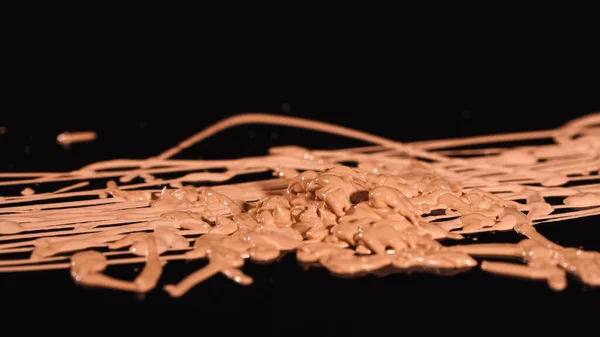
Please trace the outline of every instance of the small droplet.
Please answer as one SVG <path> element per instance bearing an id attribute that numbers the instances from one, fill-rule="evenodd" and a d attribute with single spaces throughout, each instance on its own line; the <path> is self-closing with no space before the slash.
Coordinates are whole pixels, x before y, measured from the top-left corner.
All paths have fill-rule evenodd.
<path id="1" fill-rule="evenodd" d="M 26 188 L 21 191 L 21 194 L 25 196 L 29 196 L 35 194 L 35 191 L 32 189 L 28 187 Z"/>

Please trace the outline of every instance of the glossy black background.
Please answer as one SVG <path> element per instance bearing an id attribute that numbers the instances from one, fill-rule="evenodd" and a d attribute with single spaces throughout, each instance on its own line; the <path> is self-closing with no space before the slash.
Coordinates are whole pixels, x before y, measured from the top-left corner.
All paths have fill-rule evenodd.
<path id="1" fill-rule="evenodd" d="M 0 123 L 8 132 L 0 137 L 1 171 L 69 170 L 94 161 L 115 158 L 143 158 L 151 156 L 224 117 L 243 112 L 256 111 L 312 118 L 352 127 L 400 141 L 408 141 L 553 128 L 570 119 L 600 110 L 600 77 L 597 8 L 553 8 L 505 9 L 492 17 L 455 8 L 451 15 L 443 9 L 412 17 L 411 12 L 363 20 L 341 14 L 343 23 L 327 21 L 319 30 L 309 24 L 310 20 L 278 18 L 251 25 L 259 30 L 197 27 L 187 27 L 188 21 L 174 23 L 167 29 L 152 20 L 139 25 L 131 23 L 116 28 L 100 19 L 84 25 L 88 17 L 78 17 L 76 22 L 57 20 L 41 27 L 19 19 L 9 27 L 10 45 L 0 112 Z M 555 294 L 543 283 L 492 276 L 476 270 L 453 277 L 425 275 L 395 275 L 382 278 L 338 279 L 321 270 L 303 271 L 290 255 L 279 263 L 265 266 L 249 263 L 243 270 L 255 278 L 254 286 L 241 287 L 219 276 L 204 283 L 182 298 L 173 301 L 159 288 L 141 300 L 130 294 L 74 286 L 67 272 L 0 274 L 0 289 L 4 305 L 44 312 L 59 300 L 65 318 L 112 308 L 128 316 L 144 313 L 171 314 L 175 320 L 212 321 L 234 313 L 262 319 L 260 325 L 230 324 L 224 327 L 274 331 L 280 335 L 316 325 L 324 327 L 322 332 L 349 332 L 379 322 L 387 329 L 407 322 L 424 332 L 435 327 L 463 332 L 477 318 L 497 329 L 530 321 L 529 326 L 571 326 L 578 312 L 598 302 L 598 290 L 587 289 L 573 279 L 565 292 Z M 295 143 L 301 146 L 335 148 L 362 143 L 279 127 L 254 126 L 231 129 L 183 153 L 181 158 L 216 158 L 263 154 L 271 145 Z M 539 231 L 561 244 L 600 250 L 596 217 L 568 223 L 542 225 Z M 75 145 L 66 151 L 54 142 L 57 134 L 66 130 L 95 130 L 99 136 L 97 142 Z M 202 264 L 178 262 L 167 265 L 161 284 L 174 282 Z M 518 241 L 518 237 L 510 232 L 480 236 L 480 241 L 495 240 Z M 117 274 L 132 277 L 131 267 L 118 267 Z M 158 327 L 159 321 L 143 316 Z M 577 319 L 592 324 L 594 318 Z M 501 314 L 500 307 L 514 308 Z"/>

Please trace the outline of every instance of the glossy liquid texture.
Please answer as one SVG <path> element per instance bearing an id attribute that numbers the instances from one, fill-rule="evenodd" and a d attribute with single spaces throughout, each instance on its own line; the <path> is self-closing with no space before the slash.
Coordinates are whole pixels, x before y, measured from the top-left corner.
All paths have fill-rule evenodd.
<path id="1" fill-rule="evenodd" d="M 63 132 L 57 136 L 57 142 L 63 146 L 67 146 L 74 143 L 87 142 L 94 141 L 97 137 L 96 133 L 92 131 L 84 131 L 80 132 Z"/>
<path id="2" fill-rule="evenodd" d="M 479 265 L 485 272 L 542 280 L 555 290 L 565 289 L 567 272 L 590 286 L 600 286 L 600 254 L 556 245 L 537 233 L 535 226 L 545 222 L 560 221 L 600 214 L 600 185 L 596 184 L 600 149 L 600 115 L 595 113 L 554 130 L 404 144 L 335 125 L 289 117 L 255 114 L 232 117 L 212 126 L 155 157 L 142 160 L 115 160 L 95 163 L 69 173 L 0 173 L 0 186 L 22 186 L 21 195 L 0 197 L 0 272 L 69 269 L 76 283 L 145 294 L 158 285 L 164 264 L 172 260 L 208 259 L 208 265 L 164 288 L 172 297 L 180 297 L 207 278 L 219 273 L 245 286 L 254 281 L 240 269 L 248 259 L 261 263 L 274 261 L 284 252 L 294 252 L 299 262 L 323 267 L 339 275 L 358 275 L 396 271 L 466 271 Z M 179 160 L 170 158 L 194 144 L 231 126 L 254 123 L 294 126 L 358 139 L 376 144 L 369 147 L 327 151 L 288 146 L 270 148 L 268 156 L 221 160 Z M 444 246 L 442 240 L 462 240 L 464 234 L 512 230 L 524 237 L 520 243 L 471 244 Z M 495 143 L 531 139 L 550 139 L 554 144 L 541 146 L 493 147 L 477 150 L 455 150 L 459 146 Z M 103 273 L 113 264 L 146 264 L 134 281 L 119 280 Z M 275 178 L 229 185 L 229 179 L 257 172 L 272 172 Z M 61 182 L 66 185 L 55 192 L 36 193 L 30 186 Z M 84 189 L 92 180 L 108 180 L 104 189 Z M 4 258 L 8 253 L 30 253 L 27 259 Z M 485 257 L 508 258 L 514 262 L 485 261 Z M 339 164 L 348 160 L 359 163 L 356 169 Z M 549 197 L 563 197 L 561 204 L 547 202 Z M 589 181 L 574 187 L 563 187 L 573 181 Z M 178 174 L 177 178 L 160 178 L 165 173 Z M 201 185 L 207 182 L 223 183 L 209 188 Z M 138 176 L 144 183 L 130 183 Z M 211 169 L 223 169 L 221 173 L 207 172 Z"/>

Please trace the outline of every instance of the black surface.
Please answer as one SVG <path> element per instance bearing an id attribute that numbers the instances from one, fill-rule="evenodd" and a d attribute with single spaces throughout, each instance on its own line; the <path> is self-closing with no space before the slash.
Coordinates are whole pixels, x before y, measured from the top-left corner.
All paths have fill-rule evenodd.
<path id="1" fill-rule="evenodd" d="M 494 20 L 481 15 L 448 16 L 444 22 L 428 16 L 395 26 L 390 20 L 375 20 L 369 27 L 327 37 L 323 33 L 293 32 L 294 38 L 310 35 L 308 39 L 275 38 L 266 44 L 242 34 L 211 43 L 199 36 L 141 34 L 134 38 L 94 27 L 85 33 L 75 28 L 29 30 L 23 21 L 12 28 L 24 35 L 11 51 L 10 76 L 3 79 L 8 86 L 2 93 L 0 123 L 8 132 L 0 137 L 1 171 L 69 170 L 94 161 L 115 158 L 145 158 L 163 150 L 225 116 L 248 111 L 283 113 L 283 103 L 291 104 L 291 115 L 332 122 L 402 141 L 407 141 L 553 128 L 570 119 L 600 110 L 598 22 L 591 7 L 533 14 L 515 10 Z M 599 301 L 598 290 L 587 289 L 572 279 L 566 291 L 555 294 L 544 283 L 493 276 L 475 270 L 453 277 L 426 275 L 394 275 L 383 278 L 338 279 L 319 269 L 303 271 L 290 255 L 278 263 L 266 266 L 249 263 L 243 270 L 256 279 L 254 285 L 244 288 L 218 276 L 193 289 L 187 296 L 173 301 L 159 288 L 141 300 L 128 293 L 76 287 L 66 271 L 35 273 L 0 274 L 0 289 L 3 305 L 48 306 L 58 299 L 69 315 L 114 307 L 132 315 L 139 311 L 217 319 L 235 311 L 259 318 L 274 331 L 295 331 L 313 324 L 324 326 L 322 332 L 346 332 L 368 326 L 376 313 L 386 313 L 384 326 L 392 327 L 408 319 L 421 329 L 445 327 L 450 317 L 459 319 L 452 328 L 459 330 L 478 317 L 500 328 L 529 318 L 544 326 L 566 325 L 560 314 L 573 318 L 578 311 Z M 310 147 L 324 143 L 330 148 L 362 144 L 325 135 L 311 141 L 309 133 L 276 127 L 253 126 L 232 129 L 184 152 L 184 158 L 210 158 L 242 156 L 265 153 L 268 146 L 291 143 Z M 600 250 L 596 217 L 568 223 L 542 225 L 538 230 L 559 243 Z M 77 144 L 66 151 L 54 142 L 56 135 L 64 130 L 89 130 L 99 133 L 96 143 Z M 202 264 L 180 262 L 168 264 L 160 284 L 176 281 Z M 516 241 L 515 233 L 488 235 L 480 239 Z M 500 315 L 498 306 L 513 306 L 514 312 Z M 121 273 L 132 276 L 131 267 L 119 267 Z M 354 322 L 344 328 L 344 319 Z M 310 307 L 317 313 L 307 314 Z"/>

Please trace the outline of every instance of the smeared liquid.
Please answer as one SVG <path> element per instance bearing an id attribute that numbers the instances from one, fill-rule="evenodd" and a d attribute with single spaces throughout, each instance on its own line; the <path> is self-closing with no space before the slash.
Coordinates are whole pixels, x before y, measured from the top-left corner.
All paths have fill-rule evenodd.
<path id="1" fill-rule="evenodd" d="M 255 281 L 241 269 L 247 260 L 263 263 L 275 261 L 283 252 L 294 252 L 300 263 L 320 266 L 340 275 L 416 270 L 429 272 L 466 271 L 480 264 L 482 270 L 492 273 L 546 281 L 551 288 L 562 291 L 567 285 L 567 272 L 590 286 L 600 286 L 600 254 L 556 245 L 538 233 L 533 225 L 600 214 L 600 186 L 596 183 L 600 148 L 599 115 L 591 115 L 554 130 L 404 144 L 334 125 L 288 117 L 248 114 L 227 119 L 210 127 L 157 156 L 144 160 L 116 160 L 94 163 L 69 173 L 0 173 L 0 187 L 68 183 L 54 192 L 34 194 L 27 186 L 20 195 L 0 198 L 0 254 L 30 252 L 29 259 L 0 259 L 0 272 L 69 269 L 75 282 L 85 286 L 105 287 L 144 294 L 158 285 L 164 264 L 172 260 L 208 259 L 209 264 L 163 289 L 177 298 L 211 276 L 219 274 L 246 286 Z M 273 147 L 266 156 L 225 160 L 181 160 L 169 159 L 196 143 L 227 128 L 246 123 L 262 123 L 300 127 L 350 137 L 377 144 L 369 147 L 328 151 L 289 146 Z M 471 244 L 444 246 L 443 241 L 464 239 L 464 235 L 488 231 L 513 231 L 525 238 L 517 244 Z M 531 139 L 550 139 L 554 143 L 543 146 L 494 147 L 476 150 L 452 150 L 458 146 L 504 142 Z M 103 273 L 110 265 L 145 263 L 145 267 L 133 281 L 118 280 Z M 228 185 L 230 179 L 258 172 L 271 172 L 275 178 Z M 96 134 L 63 134 L 62 144 L 93 140 Z M 105 188 L 82 190 L 98 179 L 108 180 Z M 513 259 L 508 262 L 476 260 L 489 257 Z M 571 181 L 589 181 L 576 187 L 562 187 Z M 340 164 L 348 160 L 358 162 L 357 169 Z M 561 204 L 549 204 L 550 197 L 563 197 Z M 213 187 L 202 186 L 203 181 L 224 183 Z M 130 183 L 137 177 L 144 179 L 142 183 Z"/>

